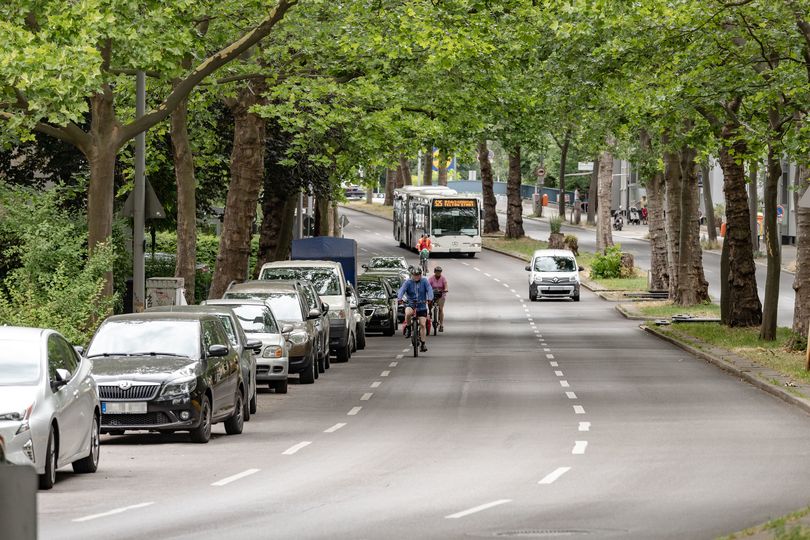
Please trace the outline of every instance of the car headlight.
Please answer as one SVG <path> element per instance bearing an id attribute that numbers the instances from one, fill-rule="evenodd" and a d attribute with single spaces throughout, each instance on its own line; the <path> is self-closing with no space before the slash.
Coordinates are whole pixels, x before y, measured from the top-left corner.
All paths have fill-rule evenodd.
<path id="1" fill-rule="evenodd" d="M 388 307 L 384 306 L 379 306 L 381 307 L 376 307 L 374 310 L 374 314 L 385 315 L 387 315 L 390 311 Z"/>
<path id="2" fill-rule="evenodd" d="M 262 355 L 263 358 L 281 358 L 283 355 L 283 351 L 281 347 L 277 346 L 268 346 L 263 350 Z"/>
<path id="3" fill-rule="evenodd" d="M 30 426 L 29 422 L 34 406 L 34 402 L 21 411 L 16 411 L 0 414 L 0 421 L 4 421 L 21 422 L 16 434 L 20 434 L 30 430 Z"/>
<path id="4" fill-rule="evenodd" d="M 303 344 L 307 341 L 308 337 L 307 333 L 302 331 L 296 331 L 290 334 L 290 341 L 297 345 Z"/>
<path id="5" fill-rule="evenodd" d="M 161 393 L 161 397 L 176 397 L 190 394 L 196 387 L 197 381 L 196 377 L 188 377 L 190 378 L 177 379 L 165 384 L 162 392 Z"/>
<path id="6" fill-rule="evenodd" d="M 331 308 L 328 312 L 328 317 L 331 319 L 345 319 L 346 315 L 344 310 L 331 310 Z"/>

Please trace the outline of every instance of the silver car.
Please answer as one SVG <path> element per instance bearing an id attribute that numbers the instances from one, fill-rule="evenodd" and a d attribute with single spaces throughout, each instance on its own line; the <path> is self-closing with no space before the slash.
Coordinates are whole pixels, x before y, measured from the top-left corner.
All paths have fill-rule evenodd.
<path id="1" fill-rule="evenodd" d="M 55 483 L 57 469 L 70 464 L 77 473 L 91 473 L 97 470 L 99 459 L 99 421 L 100 407 L 95 383 L 91 375 L 92 361 L 80 357 L 72 346 L 57 332 L 45 329 L 12 327 L 0 327 L 0 435 L 5 441 L 6 458 L 9 462 L 22 465 L 33 465 L 40 477 L 40 488 L 49 490 Z"/>

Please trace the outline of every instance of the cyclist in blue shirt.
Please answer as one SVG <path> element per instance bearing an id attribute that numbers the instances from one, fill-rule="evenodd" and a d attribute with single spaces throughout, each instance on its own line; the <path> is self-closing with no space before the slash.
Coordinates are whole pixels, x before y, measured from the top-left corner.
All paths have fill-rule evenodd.
<path id="1" fill-rule="evenodd" d="M 427 280 L 422 278 L 422 272 L 421 268 L 413 268 L 411 274 L 411 278 L 405 281 L 399 290 L 397 296 L 398 300 L 402 300 L 406 297 L 405 325 L 404 330 L 406 337 L 410 337 L 410 324 L 414 311 L 419 318 L 420 326 L 420 336 L 421 345 L 420 349 L 423 353 L 427 351 L 426 342 L 426 321 L 428 313 L 428 307 L 427 302 L 433 300 L 433 291 Z"/>

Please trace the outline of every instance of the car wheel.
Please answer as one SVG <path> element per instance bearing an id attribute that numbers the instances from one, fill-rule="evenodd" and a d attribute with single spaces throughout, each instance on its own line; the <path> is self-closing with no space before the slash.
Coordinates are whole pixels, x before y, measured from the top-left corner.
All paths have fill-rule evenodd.
<path id="1" fill-rule="evenodd" d="M 288 382 L 286 379 L 282 381 L 277 381 L 271 385 L 277 394 L 288 394 Z"/>
<path id="2" fill-rule="evenodd" d="M 360 351 L 361 350 L 365 349 L 366 345 L 366 337 L 365 326 L 362 326 L 358 334 L 357 339 L 357 347 Z"/>
<path id="3" fill-rule="evenodd" d="M 90 437 L 90 447 L 89 454 L 84 458 L 73 462 L 72 465 L 74 472 L 79 473 L 94 473 L 97 471 L 100 454 L 99 427 L 98 417 L 94 414 Z"/>
<path id="4" fill-rule="evenodd" d="M 39 488 L 43 490 L 49 490 L 54 486 L 56 479 L 56 473 L 57 455 L 58 451 L 55 439 L 53 425 L 50 429 L 45 456 L 45 469 L 44 474 L 39 475 Z"/>
<path id="5" fill-rule="evenodd" d="M 190 431 L 191 440 L 196 443 L 206 443 L 210 440 L 211 432 L 211 406 L 208 396 L 204 395 L 200 405 L 200 423 L 198 427 Z"/>
<path id="6" fill-rule="evenodd" d="M 319 378 L 320 373 L 322 372 L 321 367 L 321 363 L 317 358 L 317 357 L 316 353 L 313 357 L 312 370 L 313 368 L 313 376 L 315 380 L 318 380 Z"/>
<path id="7" fill-rule="evenodd" d="M 315 374 L 317 371 L 317 367 L 313 367 L 314 359 L 312 359 L 312 363 L 304 368 L 304 369 L 299 375 L 299 380 L 300 384 L 314 384 L 315 380 Z"/>
<path id="8" fill-rule="evenodd" d="M 318 368 L 317 374 L 318 373 L 324 373 L 326 369 L 324 356 L 318 354 L 317 356 L 317 360 L 316 364 Z"/>
<path id="9" fill-rule="evenodd" d="M 327 369 L 327 370 L 331 368 L 331 364 L 330 355 L 327 348 L 327 352 L 324 353 L 323 358 L 324 356 L 324 361 L 325 369 Z"/>
<path id="10" fill-rule="evenodd" d="M 348 362 L 350 357 L 350 351 L 351 345 L 349 339 L 347 341 L 343 348 L 336 350 L 336 362 Z"/>
<path id="11" fill-rule="evenodd" d="M 245 422 L 250 421 L 251 416 L 249 400 L 247 401 L 243 401 L 242 405 L 243 409 L 242 415 Z"/>
<path id="12" fill-rule="evenodd" d="M 254 387 L 252 396 L 250 400 L 249 407 L 249 412 L 254 415 L 257 411 L 257 390 L 254 383 Z"/>
<path id="13" fill-rule="evenodd" d="M 233 415 L 227 419 L 224 423 L 225 430 L 228 435 L 233 435 L 242 434 L 245 420 L 244 414 L 245 408 L 243 395 L 240 390 L 236 395 L 236 402 Z"/>
<path id="14" fill-rule="evenodd" d="M 351 344 L 350 353 L 358 352 L 357 351 L 357 343 L 356 334 L 353 334 L 351 340 Z"/>
<path id="15" fill-rule="evenodd" d="M 572 296 L 572 298 L 575 302 L 579 302 L 580 300 L 580 295 L 578 292 L 576 295 Z"/>
<path id="16" fill-rule="evenodd" d="M 537 299 L 537 291 L 530 288 L 529 293 L 529 297 L 530 301 L 536 301 Z"/>

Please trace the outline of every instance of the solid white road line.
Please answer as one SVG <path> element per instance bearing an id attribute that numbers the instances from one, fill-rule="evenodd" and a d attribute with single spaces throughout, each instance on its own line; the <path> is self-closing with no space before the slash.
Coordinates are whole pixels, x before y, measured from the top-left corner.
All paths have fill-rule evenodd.
<path id="1" fill-rule="evenodd" d="M 546 358 L 549 359 L 554 359 L 554 355 L 552 354 L 546 354 Z"/>
<path id="2" fill-rule="evenodd" d="M 226 478 L 220 480 L 211 484 L 211 486 L 216 486 L 218 487 L 223 486 L 243 478 L 259 472 L 259 469 L 248 469 L 244 471 Z M 306 444 L 310 444 L 308 441 Z"/>
<path id="3" fill-rule="evenodd" d="M 381 381 L 376 381 L 372 383 L 371 383 L 370 387 L 373 388 L 377 388 L 382 384 Z"/>
<path id="4" fill-rule="evenodd" d="M 338 423 L 333 426 L 325 430 L 324 429 L 324 433 L 333 433 L 345 426 L 348 425 L 345 423 Z"/>
<path id="5" fill-rule="evenodd" d="M 579 422 L 578 430 L 582 432 L 586 432 L 591 430 L 590 429 L 591 423 L 589 422 Z"/>
<path id="6" fill-rule="evenodd" d="M 570 399 L 577 399 L 577 397 L 575 393 L 570 391 L 568 392 L 566 392 L 566 396 Z"/>
<path id="7" fill-rule="evenodd" d="M 560 377 L 564 376 L 563 372 L 558 370 L 556 372 L 555 370 L 555 375 L 559 377 Z"/>
<path id="8" fill-rule="evenodd" d="M 292 455 L 296 453 L 303 448 L 311 444 L 311 441 L 304 441 L 289 448 L 281 453 L 284 455 Z"/>
<path id="9" fill-rule="evenodd" d="M 578 405 L 574 405 L 573 407 L 575 414 L 585 414 L 585 411 L 583 406 Z"/>
<path id="10" fill-rule="evenodd" d="M 366 401 L 370 400 L 373 395 L 373 393 L 364 393 L 362 397 L 361 396 L 361 401 Z"/>
<path id="11" fill-rule="evenodd" d="M 554 361 L 552 361 L 551 363 L 550 361 L 550 366 L 554 367 L 558 367 L 558 362 Z"/>
<path id="12" fill-rule="evenodd" d="M 561 380 L 560 383 L 562 387 L 566 388 L 570 387 L 570 385 L 567 380 Z"/>
<path id="13" fill-rule="evenodd" d="M 511 502 L 511 499 L 502 499 L 500 500 L 494 501 L 477 506 L 466 510 L 445 516 L 446 519 L 457 519 L 495 507 L 501 505 Z"/>
<path id="14" fill-rule="evenodd" d="M 554 471 L 546 476 L 541 480 L 538 483 L 542 485 L 548 485 L 553 483 L 566 473 L 571 470 L 571 467 L 559 467 Z"/>
<path id="15" fill-rule="evenodd" d="M 71 520 L 74 522 L 84 522 L 100 518 L 114 515 L 122 513 L 130 510 L 148 507 L 154 504 L 154 502 L 147 502 L 118 508 L 105 512 L 86 516 Z"/>
<path id="16" fill-rule="evenodd" d="M 388 377 L 390 375 L 390 371 L 388 370 L 384 370 L 386 371 L 382 371 L 380 375 L 382 376 L 380 377 Z"/>
<path id="17" fill-rule="evenodd" d="M 358 406 L 357 407 L 353 407 L 347 414 L 347 415 L 352 416 L 357 415 L 362 409 L 362 407 Z"/>
<path id="18" fill-rule="evenodd" d="M 585 454 L 586 446 L 587 448 L 588 442 L 586 441 L 575 441 L 575 444 L 572 450 L 572 454 L 576 455 L 580 455 Z"/>
<path id="19" fill-rule="evenodd" d="M 394 361 L 389 364 L 389 367 L 397 367 L 398 363 L 399 362 Z"/>

